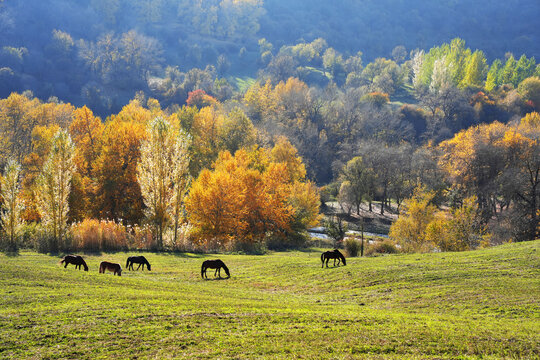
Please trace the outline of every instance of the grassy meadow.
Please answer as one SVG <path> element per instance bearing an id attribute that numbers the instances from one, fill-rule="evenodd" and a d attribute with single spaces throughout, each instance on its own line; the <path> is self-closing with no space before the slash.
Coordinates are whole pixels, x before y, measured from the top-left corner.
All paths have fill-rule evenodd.
<path id="1" fill-rule="evenodd" d="M 540 241 L 501 246 L 473 252 L 396 255 L 367 258 L 347 258 L 347 266 L 321 269 L 320 250 L 269 253 L 261 256 L 239 255 L 164 254 L 144 253 L 152 265 L 152 271 L 124 271 L 121 277 L 98 273 L 99 262 L 105 260 L 125 264 L 128 253 L 85 255 L 90 271 L 77 271 L 72 264 L 65 270 L 59 263 L 60 257 L 27 252 L 14 256 L 0 255 L 0 358 L 19 359 L 23 358 L 118 359 L 146 358 L 227 359 L 273 358 L 376 359 L 531 359 L 540 358 Z M 202 260 L 220 257 L 229 266 L 231 279 L 203 281 L 200 276 Z M 208 269 L 208 276 L 212 279 L 215 271 Z"/>

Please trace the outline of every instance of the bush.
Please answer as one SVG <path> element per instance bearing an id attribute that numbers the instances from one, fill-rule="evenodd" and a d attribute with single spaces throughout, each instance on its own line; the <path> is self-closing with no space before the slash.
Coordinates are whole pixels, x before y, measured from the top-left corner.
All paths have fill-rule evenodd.
<path id="1" fill-rule="evenodd" d="M 73 250 L 81 250 L 91 252 L 107 251 L 128 250 L 129 236 L 124 226 L 113 221 L 90 219 L 86 219 L 81 222 L 75 223 L 71 226 L 71 232 L 73 240 Z"/>
<path id="2" fill-rule="evenodd" d="M 286 237 L 275 236 L 271 236 L 267 237 L 265 242 L 266 246 L 269 250 L 280 250 L 297 249 L 305 247 L 310 239 L 309 233 L 305 232 L 299 232 L 291 233 Z"/>
<path id="3" fill-rule="evenodd" d="M 174 240 L 174 233 L 173 229 L 169 229 L 165 232 L 164 237 L 164 248 L 171 251 L 184 252 L 197 252 L 197 248 L 194 243 L 193 238 L 193 227 L 188 224 L 183 224 L 179 226 L 177 236 L 176 243 Z"/>
<path id="4" fill-rule="evenodd" d="M 352 237 L 347 237 L 346 239 L 345 237 L 344 245 L 349 257 L 356 257 L 360 251 L 361 247 L 361 243 L 356 238 Z"/>
<path id="5" fill-rule="evenodd" d="M 264 242 L 256 242 L 254 243 L 250 242 L 245 242 L 237 241 L 232 243 L 231 244 L 231 251 L 243 254 L 259 255 L 263 255 L 267 252 L 267 248 Z"/>
<path id="6" fill-rule="evenodd" d="M 395 244 L 391 240 L 387 239 L 383 241 L 378 241 L 368 246 L 366 252 L 366 256 L 375 256 L 381 254 L 392 254 L 399 253 L 399 251 Z"/>

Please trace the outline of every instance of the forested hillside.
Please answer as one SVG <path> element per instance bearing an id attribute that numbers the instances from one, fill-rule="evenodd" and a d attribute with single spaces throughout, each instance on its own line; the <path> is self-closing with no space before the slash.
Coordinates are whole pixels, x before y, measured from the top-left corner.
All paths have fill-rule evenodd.
<path id="1" fill-rule="evenodd" d="M 535 1 L 484 2 L 344 1 L 334 4 L 323 1 L 264 2 L 257 0 L 142 1 L 106 0 L 45 2 L 0 0 L 0 164 L 3 171 L 4 229 L 9 240 L 43 238 L 43 249 L 78 247 L 109 249 L 141 248 L 178 249 L 187 244 L 208 249 L 253 246 L 295 247 L 305 243 L 306 229 L 317 224 L 330 203 L 353 223 L 375 214 L 392 214 L 390 238 L 406 250 L 462 250 L 507 241 L 531 240 L 538 237 L 540 212 L 540 66 L 534 58 L 540 54 L 539 32 L 536 25 L 540 4 Z M 88 238 L 98 227 L 103 235 L 99 240 Z"/>

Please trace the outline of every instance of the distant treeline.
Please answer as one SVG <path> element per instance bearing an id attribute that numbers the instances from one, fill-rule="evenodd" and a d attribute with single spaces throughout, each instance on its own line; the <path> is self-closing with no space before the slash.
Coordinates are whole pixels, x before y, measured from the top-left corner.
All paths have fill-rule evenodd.
<path id="1" fill-rule="evenodd" d="M 116 0 L 58 1 L 46 3 L 34 0 L 11 0 L 0 2 L 0 96 L 6 97 L 13 91 L 30 91 L 43 100 L 53 96 L 80 106 L 86 104 L 103 117 L 118 112 L 139 91 L 160 99 L 163 104 L 184 103 L 188 92 L 215 82 L 222 99 L 230 97 L 232 88 L 238 88 L 237 77 L 254 77 L 258 70 L 277 72 L 283 81 L 290 76 L 297 76 L 311 85 L 325 86 L 329 78 L 341 86 L 353 68 L 357 74 L 360 57 L 370 61 L 382 57 L 400 62 L 416 49 L 427 49 L 459 35 L 471 45 L 484 50 L 489 66 L 497 57 L 506 63 L 505 52 L 513 52 L 517 61 L 523 52 L 529 57 L 540 54 L 536 17 L 540 9 L 537 1 L 508 1 L 504 3 L 455 1 L 451 3 L 440 1 L 341 1 L 334 5 L 323 1 L 295 1 L 291 2 L 251 0 L 234 1 L 230 0 L 181 1 L 165 0 L 138 1 Z M 278 68 L 293 66 L 296 74 L 288 74 Z M 194 68 L 206 70 L 207 75 L 189 74 Z M 350 60 L 342 71 L 339 59 Z M 326 70 L 321 73 L 324 55 Z M 277 54 L 293 56 L 293 60 Z"/>

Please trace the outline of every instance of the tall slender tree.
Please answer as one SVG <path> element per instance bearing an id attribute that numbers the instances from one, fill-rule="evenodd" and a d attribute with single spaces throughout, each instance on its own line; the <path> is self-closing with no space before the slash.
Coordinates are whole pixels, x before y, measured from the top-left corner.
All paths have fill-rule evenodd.
<path id="1" fill-rule="evenodd" d="M 74 160 L 75 151 L 75 147 L 67 130 L 59 129 L 53 138 L 50 153 L 37 180 L 37 190 L 36 195 L 38 208 L 43 222 L 52 236 L 49 251 L 57 251 L 63 243 L 64 235 L 67 228 L 67 216 L 69 209 L 69 205 L 68 201 L 71 188 L 71 181 L 76 168 Z"/>
<path id="2" fill-rule="evenodd" d="M 163 248 L 163 234 L 172 216 L 174 223 L 175 243 L 177 239 L 177 230 L 182 209 L 182 204 L 188 179 L 188 167 L 189 163 L 188 150 L 190 139 L 182 132 L 176 132 L 168 121 L 158 115 L 147 125 L 147 139 L 142 142 L 140 150 L 141 157 L 137 170 L 138 179 L 146 208 L 146 215 L 155 228 L 155 232 L 158 248 Z"/>
<path id="3" fill-rule="evenodd" d="M 1 188 L 0 194 L 3 201 L 3 211 L 0 217 L 4 233 L 5 233 L 8 247 L 9 250 L 17 250 L 17 236 L 20 230 L 22 224 L 21 220 L 22 204 L 19 199 L 20 187 L 20 181 L 21 167 L 15 159 L 9 159 L 4 170 L 4 175 L 1 179 Z"/>

